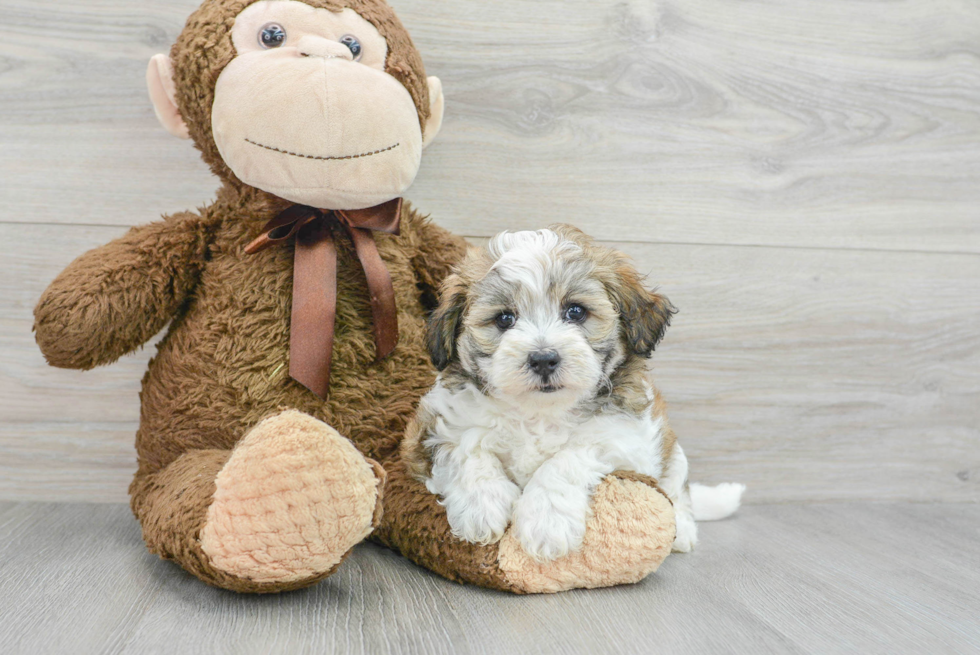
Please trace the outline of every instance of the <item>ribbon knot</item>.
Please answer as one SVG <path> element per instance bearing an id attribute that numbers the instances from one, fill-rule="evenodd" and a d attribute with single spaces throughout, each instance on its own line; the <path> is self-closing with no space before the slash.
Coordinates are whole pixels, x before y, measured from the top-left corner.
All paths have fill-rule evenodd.
<path id="1" fill-rule="evenodd" d="M 399 339 L 394 291 L 390 276 L 378 252 L 372 230 L 398 235 L 402 199 L 398 198 L 377 206 L 359 210 L 322 210 L 303 205 L 293 205 L 282 212 L 264 226 L 261 235 L 244 248 L 249 255 L 295 238 L 292 307 L 290 325 L 289 375 L 321 398 L 326 398 L 329 387 L 336 307 L 337 257 L 333 236 L 337 226 L 349 235 L 365 274 L 370 296 L 377 358 L 381 359 L 393 351 Z"/>

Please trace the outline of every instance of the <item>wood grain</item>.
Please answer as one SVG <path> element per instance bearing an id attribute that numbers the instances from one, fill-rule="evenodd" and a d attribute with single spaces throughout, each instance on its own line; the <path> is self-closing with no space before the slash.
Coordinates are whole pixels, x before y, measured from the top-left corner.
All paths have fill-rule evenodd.
<path id="1" fill-rule="evenodd" d="M 980 305 L 969 299 L 980 298 L 980 258 L 970 255 L 783 248 L 612 243 L 633 256 L 639 267 L 681 310 L 652 361 L 657 379 L 670 405 L 671 420 L 691 460 L 693 478 L 707 482 L 738 480 L 750 485 L 748 502 L 865 499 L 980 501 Z M 138 389 L 152 346 L 113 365 L 89 372 L 61 371 L 46 366 L 30 334 L 31 308 L 46 284 L 73 256 L 122 232 L 114 227 L 0 225 L 0 238 L 10 249 L 0 264 L 0 362 L 0 456 L 0 499 L 123 500 L 134 463 L 132 442 L 138 416 Z"/>
<path id="2" fill-rule="evenodd" d="M 1 504 L 0 512 L 0 572 L 5 590 L 0 596 L 0 647 L 6 653 L 151 652 L 272 654 L 302 652 L 467 654 L 511 652 L 560 653 L 620 652 L 625 653 L 965 653 L 980 650 L 978 546 L 980 539 L 980 506 L 973 504 L 830 504 L 748 507 L 728 521 L 701 524 L 701 544 L 692 555 L 671 555 L 657 573 L 638 585 L 549 596 L 517 597 L 447 582 L 388 551 L 366 543 L 358 547 L 333 577 L 307 590 L 269 596 L 244 596 L 213 589 L 145 551 L 137 524 L 124 505 Z"/>
<path id="3" fill-rule="evenodd" d="M 444 79 L 448 113 L 443 133 L 429 152 L 410 198 L 460 233 L 486 236 L 502 227 L 525 228 L 563 219 L 609 239 L 647 242 L 744 244 L 980 252 L 980 4 L 958 0 L 787 1 L 627 0 L 614 3 L 574 0 L 536 2 L 459 0 L 435 10 L 425 0 L 394 1 L 425 57 L 429 71 Z M 196 2 L 153 3 L 148 0 L 92 1 L 82 6 L 45 0 L 3 0 L 5 20 L 14 26 L 0 44 L 0 162 L 2 221 L 129 225 L 206 201 L 216 186 L 188 143 L 169 138 L 156 124 L 142 84 L 146 60 L 169 46 Z"/>
<path id="4" fill-rule="evenodd" d="M 393 0 L 433 73 L 444 79 L 448 105 L 445 129 L 428 154 L 410 198 L 444 225 L 472 238 L 561 220 L 574 223 L 632 254 L 682 310 L 653 364 L 698 480 L 742 480 L 751 486 L 748 502 L 848 499 L 980 500 L 980 256 L 980 5 L 956 0 L 827 0 L 821 3 L 711 0 L 486 2 L 458 0 L 435 11 L 423 0 Z M 122 500 L 132 470 L 139 384 L 153 346 L 88 374 L 47 368 L 30 335 L 31 309 L 47 282 L 73 257 L 120 234 L 125 227 L 206 202 L 218 186 L 192 147 L 159 129 L 143 88 L 146 60 L 171 44 L 197 1 L 91 0 L 81 5 L 47 0 L 0 0 L 8 30 L 0 41 L 0 291 L 0 498 Z"/>

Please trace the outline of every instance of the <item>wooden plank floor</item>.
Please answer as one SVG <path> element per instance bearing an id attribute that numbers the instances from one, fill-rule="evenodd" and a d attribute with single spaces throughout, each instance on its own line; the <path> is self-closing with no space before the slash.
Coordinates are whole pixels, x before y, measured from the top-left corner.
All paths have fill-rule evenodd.
<path id="1" fill-rule="evenodd" d="M 523 598 L 450 583 L 373 544 L 360 545 L 334 576 L 313 588 L 283 595 L 247 596 L 213 589 L 144 551 L 136 523 L 124 505 L 0 503 L 0 653 L 39 653 L 387 653 L 753 653 L 976 653 L 980 642 L 980 504 L 851 503 L 749 506 L 731 520 L 701 524 L 702 543 L 692 555 L 670 555 L 658 573 L 635 586 Z"/>

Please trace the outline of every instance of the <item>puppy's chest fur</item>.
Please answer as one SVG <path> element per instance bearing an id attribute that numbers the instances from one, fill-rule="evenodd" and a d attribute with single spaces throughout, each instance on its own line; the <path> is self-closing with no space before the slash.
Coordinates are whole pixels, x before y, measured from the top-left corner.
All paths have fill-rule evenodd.
<path id="1" fill-rule="evenodd" d="M 650 403 L 638 412 L 628 411 L 610 404 L 567 411 L 548 412 L 546 407 L 536 407 L 533 411 L 484 395 L 472 384 L 451 388 L 440 381 L 421 402 L 417 454 L 428 460 L 439 451 L 481 452 L 491 453 L 499 459 L 508 477 L 523 489 L 541 465 L 566 447 L 586 447 L 594 450 L 618 469 L 636 471 L 658 479 L 662 475 L 665 428 L 663 418 L 654 415 L 653 393 L 650 389 Z"/>

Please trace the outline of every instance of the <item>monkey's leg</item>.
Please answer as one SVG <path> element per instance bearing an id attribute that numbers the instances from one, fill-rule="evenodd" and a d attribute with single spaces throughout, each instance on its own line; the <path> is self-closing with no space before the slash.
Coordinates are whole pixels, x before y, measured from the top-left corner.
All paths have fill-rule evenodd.
<path id="1" fill-rule="evenodd" d="M 596 490 L 593 501 L 593 517 L 589 520 L 582 548 L 560 559 L 542 564 L 533 561 L 524 551 L 510 528 L 498 543 L 481 546 L 459 540 L 452 535 L 444 509 L 422 483 L 407 473 L 401 460 L 387 463 L 388 476 L 385 492 L 385 510 L 376 537 L 415 562 L 451 580 L 518 593 L 550 593 L 579 587 L 592 588 L 637 582 L 656 570 L 670 552 L 675 532 L 674 512 L 671 503 L 651 478 L 629 473 L 615 473 L 607 477 Z"/>
<path id="2" fill-rule="evenodd" d="M 186 452 L 167 467 L 153 474 L 138 475 L 131 486 L 132 508 L 142 526 L 144 538 L 150 551 L 175 562 L 207 583 L 235 591 L 252 592 L 275 592 L 305 587 L 333 573 L 352 548 L 370 533 L 376 523 L 385 472 L 375 463 L 364 458 L 351 443 L 326 424 L 298 411 L 289 410 L 261 421 L 230 450 L 197 450 Z"/>

